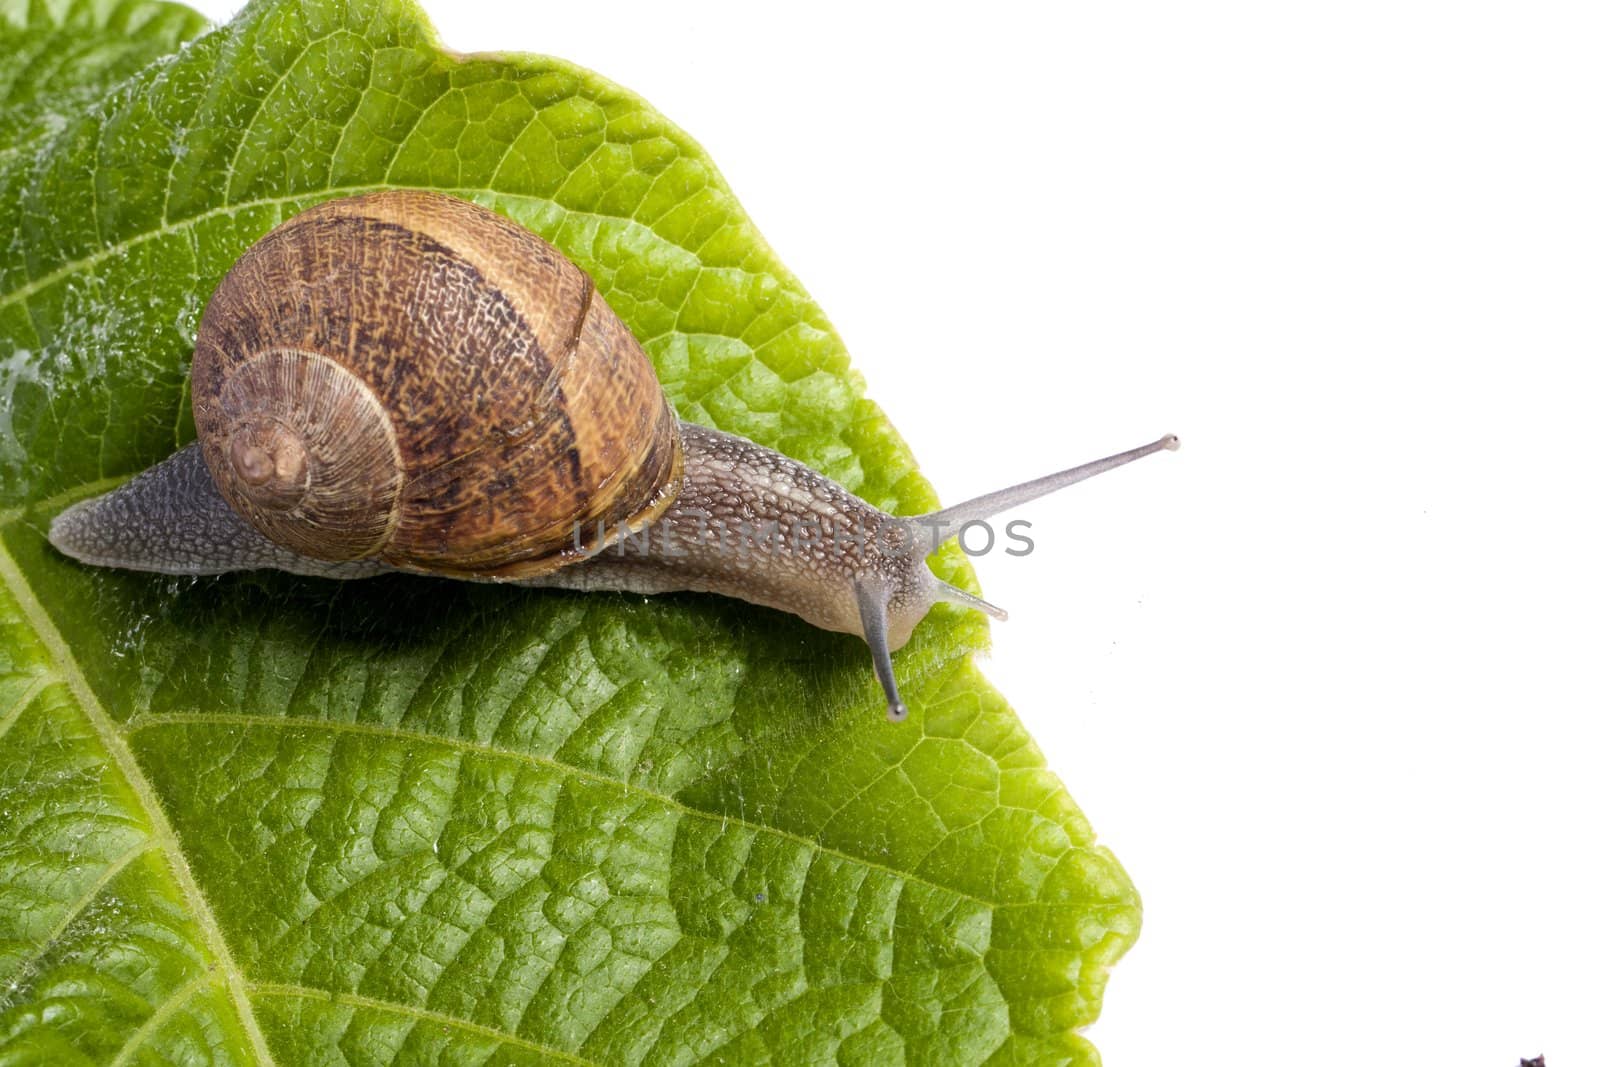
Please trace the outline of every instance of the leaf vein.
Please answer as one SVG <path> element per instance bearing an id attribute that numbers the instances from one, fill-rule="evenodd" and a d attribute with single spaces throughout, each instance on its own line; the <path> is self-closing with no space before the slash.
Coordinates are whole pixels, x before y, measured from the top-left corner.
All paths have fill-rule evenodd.
<path id="1" fill-rule="evenodd" d="M 216 978 L 208 969 L 196 975 L 164 1002 L 142 1025 L 129 1036 L 107 1067 L 118 1067 L 129 1062 L 131 1057 L 157 1029 L 164 1022 L 188 1003 L 195 993 Z"/>
<path id="2" fill-rule="evenodd" d="M 110 882 L 135 860 L 153 848 L 170 846 L 170 842 L 154 837 L 147 837 L 127 850 L 110 864 L 102 874 L 69 906 L 50 933 L 44 937 L 31 953 L 19 961 L 18 966 L 9 974 L 0 979 L 0 985 L 17 982 L 47 954 L 50 949 Z"/>
<path id="3" fill-rule="evenodd" d="M 286 983 L 253 983 L 248 987 L 251 995 L 259 997 L 275 997 L 325 1001 L 334 1005 L 347 1004 L 355 1007 L 405 1016 L 439 1026 L 461 1030 L 586 1067 L 600 1067 L 595 1062 L 569 1052 L 535 1042 L 521 1036 L 444 1013 L 350 993 L 339 993 Z"/>
<path id="4" fill-rule="evenodd" d="M 909 880 L 993 909 L 1012 905 L 991 900 L 910 871 L 901 870 L 821 842 L 793 831 L 756 822 L 736 815 L 695 808 L 670 795 L 624 781 L 547 756 L 515 751 L 476 741 L 438 736 L 412 729 L 384 724 L 335 721 L 297 717 L 283 717 L 230 713 L 189 712 L 134 716 L 125 727 L 127 735 L 163 726 L 201 724 L 316 730 L 338 733 L 362 734 L 433 745 L 546 767 L 598 784 L 638 794 L 696 818 L 740 826 L 756 833 L 777 836 L 850 862 L 882 871 L 898 879 Z"/>
<path id="5" fill-rule="evenodd" d="M 57 680 L 48 671 L 32 680 L 24 691 L 17 699 L 13 707 L 0 716 L 0 741 L 4 738 L 14 724 L 20 719 L 27 709 L 46 687 Z"/>

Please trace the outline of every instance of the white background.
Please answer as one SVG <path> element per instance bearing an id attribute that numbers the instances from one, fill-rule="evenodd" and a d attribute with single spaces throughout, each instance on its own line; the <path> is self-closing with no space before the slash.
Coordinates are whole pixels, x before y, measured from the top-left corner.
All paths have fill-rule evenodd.
<path id="1" fill-rule="evenodd" d="M 1112 976 L 1103 1019 L 1088 1031 L 1111 1066 L 1241 1062 L 1514 1065 L 1542 1051 L 1552 1067 L 1600 1064 L 1600 881 L 1596 872 L 1597 773 L 1595 367 L 1600 319 L 1600 25 L 1581 5 L 1460 3 L 973 5 L 897 10 L 851 5 L 508 3 L 427 2 L 452 48 L 534 50 L 577 61 L 639 92 L 704 144 L 758 225 L 838 325 L 859 367 L 947 502 L 1176 431 L 1186 445 L 1027 509 L 1040 543 L 1033 557 L 979 560 L 986 594 L 1011 610 L 987 667 L 1144 895 L 1143 938 Z"/>

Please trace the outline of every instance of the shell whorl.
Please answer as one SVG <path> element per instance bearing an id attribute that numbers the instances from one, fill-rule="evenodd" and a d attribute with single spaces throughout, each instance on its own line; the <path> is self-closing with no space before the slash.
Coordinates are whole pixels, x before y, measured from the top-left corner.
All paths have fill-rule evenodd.
<path id="1" fill-rule="evenodd" d="M 677 424 L 645 354 L 578 267 L 530 232 L 487 209 L 438 194 L 398 191 L 323 203 L 289 220 L 251 247 L 225 277 L 208 306 L 197 338 L 193 374 L 193 409 L 206 463 L 228 503 L 276 542 L 323 561 L 376 558 L 402 569 L 471 577 L 524 578 L 548 572 L 657 516 L 676 497 L 683 458 Z"/>
<path id="2" fill-rule="evenodd" d="M 202 435 L 202 450 L 212 472 L 225 471 L 216 483 L 230 505 L 272 540 L 300 553 L 335 562 L 374 556 L 389 542 L 397 521 L 403 465 L 394 428 L 376 395 L 356 374 L 323 355 L 287 349 L 265 351 L 234 367 L 221 384 L 214 412 L 222 419 L 222 431 Z"/>

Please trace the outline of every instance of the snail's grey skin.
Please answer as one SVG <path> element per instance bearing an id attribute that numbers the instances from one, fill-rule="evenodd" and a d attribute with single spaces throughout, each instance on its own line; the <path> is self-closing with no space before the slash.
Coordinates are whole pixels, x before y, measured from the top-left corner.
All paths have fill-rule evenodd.
<path id="1" fill-rule="evenodd" d="M 243 570 L 274 569 L 305 575 L 340 578 L 369 577 L 392 569 L 372 561 L 331 563 L 304 557 L 269 540 L 232 510 L 221 496 L 195 442 L 114 490 L 70 506 L 52 519 L 48 539 L 61 552 L 86 564 L 175 575 L 211 575 Z"/>
<path id="2" fill-rule="evenodd" d="M 692 591 L 724 595 L 795 614 L 818 628 L 856 634 L 867 641 L 888 701 L 889 718 L 902 720 L 908 712 L 898 693 L 888 653 L 902 646 L 936 601 L 963 603 L 1003 619 L 1001 610 L 933 576 L 924 558 L 968 524 L 1179 443 L 1170 435 L 1147 445 L 921 516 L 894 517 L 877 510 L 835 483 L 792 459 L 733 435 L 682 423 L 684 462 L 682 489 L 670 507 L 642 531 L 584 561 L 518 584 L 573 589 L 657 593 Z M 215 486 L 197 445 L 191 445 L 108 494 L 78 503 L 54 518 L 48 535 L 58 550 L 85 563 L 171 574 L 212 574 L 266 568 L 339 579 L 367 577 L 396 569 L 372 561 L 326 562 L 301 556 L 270 541 L 230 509 Z"/>

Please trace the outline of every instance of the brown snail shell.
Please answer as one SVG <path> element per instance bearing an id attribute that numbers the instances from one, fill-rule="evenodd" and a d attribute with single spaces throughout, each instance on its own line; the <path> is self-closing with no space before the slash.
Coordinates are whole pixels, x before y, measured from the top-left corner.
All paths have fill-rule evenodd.
<path id="1" fill-rule="evenodd" d="M 204 460 L 225 500 L 267 537 L 306 556 L 329 561 L 375 559 L 402 569 L 460 576 L 517 579 L 545 574 L 616 539 L 624 521 L 635 527 L 658 516 L 677 495 L 683 463 L 678 424 L 642 348 L 595 290 L 591 279 L 543 240 L 492 211 L 439 193 L 396 191 L 325 202 L 287 221 L 249 249 L 217 287 L 199 328 L 193 366 L 193 408 Z"/>

